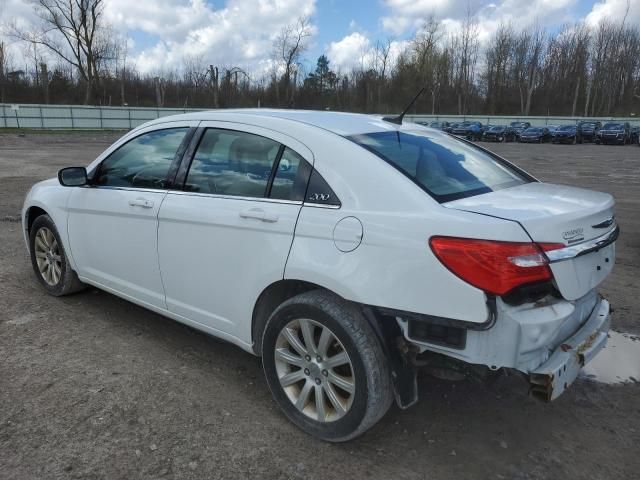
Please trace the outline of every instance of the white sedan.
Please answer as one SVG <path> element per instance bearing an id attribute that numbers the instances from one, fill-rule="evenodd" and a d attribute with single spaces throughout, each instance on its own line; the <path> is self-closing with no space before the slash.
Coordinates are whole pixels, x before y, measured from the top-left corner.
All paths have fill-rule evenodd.
<path id="1" fill-rule="evenodd" d="M 262 358 L 267 382 L 277 403 L 292 422 L 310 434 L 329 441 L 344 441 L 362 434 L 383 416 L 394 400 L 404 409 L 417 401 L 416 366 L 424 364 L 457 369 L 514 370 L 524 373 L 534 396 L 553 401 L 573 382 L 582 367 L 606 344 L 610 305 L 595 292 L 615 264 L 614 244 L 619 231 L 614 219 L 614 199 L 608 194 L 543 183 L 503 159 L 479 147 L 436 130 L 409 123 L 356 114 L 273 110 L 229 110 L 186 114 L 158 119 L 129 132 L 87 167 L 64 168 L 56 178 L 36 184 L 27 195 L 22 214 L 24 232 L 37 279 L 51 295 L 66 295 L 91 285 L 230 342 Z"/>

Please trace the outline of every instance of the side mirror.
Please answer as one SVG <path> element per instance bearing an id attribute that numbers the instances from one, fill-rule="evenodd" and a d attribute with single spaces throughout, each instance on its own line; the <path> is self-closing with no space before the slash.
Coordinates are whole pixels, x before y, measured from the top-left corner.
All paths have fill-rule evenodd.
<path id="1" fill-rule="evenodd" d="M 70 187 L 83 186 L 88 184 L 87 172 L 85 167 L 69 167 L 61 169 L 58 173 L 58 179 L 60 184 L 64 186 Z"/>

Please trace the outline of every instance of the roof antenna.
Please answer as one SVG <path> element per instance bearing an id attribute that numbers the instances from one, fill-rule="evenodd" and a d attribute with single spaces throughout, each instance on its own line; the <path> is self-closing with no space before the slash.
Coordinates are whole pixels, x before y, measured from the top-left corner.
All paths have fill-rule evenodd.
<path id="1" fill-rule="evenodd" d="M 403 119 L 405 115 L 410 109 L 423 92 L 424 92 L 425 88 L 423 87 L 400 115 L 393 117 L 383 117 L 382 120 L 388 122 L 393 123 L 398 125 L 402 125 Z"/>

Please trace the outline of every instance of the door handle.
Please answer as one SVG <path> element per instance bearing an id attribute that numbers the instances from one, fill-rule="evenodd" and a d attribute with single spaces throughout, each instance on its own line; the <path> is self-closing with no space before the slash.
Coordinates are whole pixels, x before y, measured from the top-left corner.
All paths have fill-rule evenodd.
<path id="1" fill-rule="evenodd" d="M 154 204 L 154 202 L 143 198 L 139 198 L 135 199 L 129 200 L 129 205 L 132 206 L 138 206 L 144 208 L 152 208 Z"/>
<path id="2" fill-rule="evenodd" d="M 241 218 L 250 219 L 254 219 L 270 223 L 274 223 L 278 221 L 279 217 L 278 215 L 268 213 L 261 209 L 257 208 L 253 208 L 248 210 L 242 211 L 238 214 Z"/>

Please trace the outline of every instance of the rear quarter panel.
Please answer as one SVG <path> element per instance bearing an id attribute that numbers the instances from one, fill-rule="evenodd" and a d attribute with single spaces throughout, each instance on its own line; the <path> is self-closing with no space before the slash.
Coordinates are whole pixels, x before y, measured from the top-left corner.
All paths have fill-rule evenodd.
<path id="1" fill-rule="evenodd" d="M 338 209 L 315 207 L 305 203 L 301 211 L 285 272 L 285 278 L 309 281 L 329 289 L 349 300 L 360 303 L 481 323 L 487 320 L 486 298 L 483 292 L 463 281 L 446 269 L 432 253 L 428 243 L 431 236 L 438 235 L 517 241 L 530 241 L 518 223 L 467 212 L 455 211 L 442 207 L 406 177 L 382 160 L 349 140 L 336 136 L 321 142 L 307 142 L 315 156 L 315 166 L 332 187 L 343 205 Z M 362 243 L 352 252 L 342 252 L 334 245 L 333 234 L 334 226 L 344 217 L 357 217 L 363 225 Z"/>

